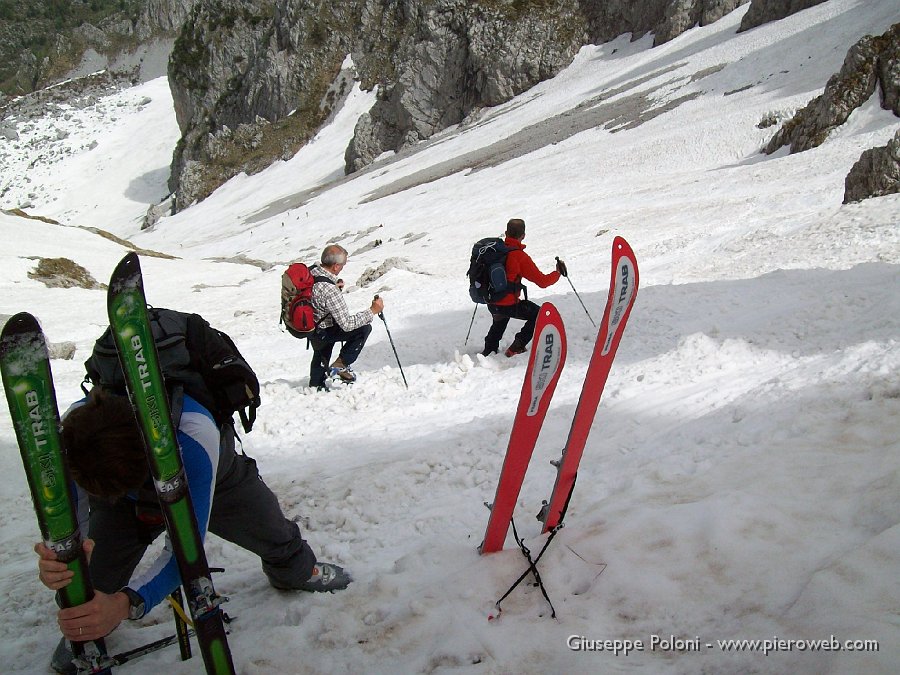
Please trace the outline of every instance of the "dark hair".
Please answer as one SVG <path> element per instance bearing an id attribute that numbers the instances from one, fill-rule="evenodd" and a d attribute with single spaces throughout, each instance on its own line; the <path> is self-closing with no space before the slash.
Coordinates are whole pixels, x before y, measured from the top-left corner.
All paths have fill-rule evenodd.
<path id="1" fill-rule="evenodd" d="M 122 496 L 130 490 L 138 489 L 149 477 L 149 469 L 141 435 L 128 397 L 112 394 L 97 386 L 90 393 L 85 404 L 71 411 L 64 419 L 62 429 L 62 439 L 72 477 L 75 481 L 89 493 L 99 497 L 114 499 Z"/>
<path id="2" fill-rule="evenodd" d="M 517 218 L 513 218 L 508 221 L 506 228 L 506 236 L 519 240 L 523 238 L 525 234 L 525 224 L 524 220 Z"/>

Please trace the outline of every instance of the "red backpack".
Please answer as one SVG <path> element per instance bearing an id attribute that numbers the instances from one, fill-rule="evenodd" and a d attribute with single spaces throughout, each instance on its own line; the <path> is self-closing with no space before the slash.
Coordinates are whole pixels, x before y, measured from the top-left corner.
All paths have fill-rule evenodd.
<path id="1" fill-rule="evenodd" d="M 331 279 L 325 276 L 312 275 L 309 268 L 303 263 L 292 263 L 282 275 L 281 304 L 282 308 L 281 319 L 291 333 L 298 337 L 308 337 L 316 328 L 311 300 L 313 283 L 319 282 L 334 283 Z"/>

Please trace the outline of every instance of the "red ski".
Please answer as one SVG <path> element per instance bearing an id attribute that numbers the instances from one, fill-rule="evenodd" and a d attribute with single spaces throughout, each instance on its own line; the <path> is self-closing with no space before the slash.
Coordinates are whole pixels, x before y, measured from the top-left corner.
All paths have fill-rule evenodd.
<path id="1" fill-rule="evenodd" d="M 545 416 L 565 361 L 566 351 L 565 331 L 560 315 L 553 304 L 546 303 L 541 306 L 524 381 L 494 501 L 489 507 L 491 511 L 483 542 L 479 548 L 482 554 L 502 550 L 524 477 L 529 463 Z"/>
<path id="2" fill-rule="evenodd" d="M 563 519 L 575 481 L 579 465 L 601 396 L 638 290 L 639 274 L 635 255 L 628 243 L 621 236 L 613 240 L 611 280 L 608 299 L 596 342 L 567 441 L 560 460 L 557 464 L 557 477 L 549 502 L 545 502 L 537 518 L 543 521 L 543 533 L 556 527 Z"/>

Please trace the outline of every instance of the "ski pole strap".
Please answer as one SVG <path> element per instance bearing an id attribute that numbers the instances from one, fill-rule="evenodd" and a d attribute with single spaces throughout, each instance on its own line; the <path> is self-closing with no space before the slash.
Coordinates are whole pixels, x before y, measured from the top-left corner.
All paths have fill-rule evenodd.
<path id="1" fill-rule="evenodd" d="M 536 566 L 545 552 L 558 531 L 563 527 L 562 522 L 551 530 L 547 540 L 536 558 L 532 560 L 530 551 L 519 536 L 513 518 L 511 522 L 514 537 L 522 552 L 529 562 L 529 566 L 495 604 L 498 610 L 502 611 L 500 605 L 521 582 L 527 577 L 529 573 L 533 574 L 537 586 L 539 586 L 544 597 L 550 606 L 552 618 L 556 618 L 556 614 L 555 609 L 548 595 Z"/>

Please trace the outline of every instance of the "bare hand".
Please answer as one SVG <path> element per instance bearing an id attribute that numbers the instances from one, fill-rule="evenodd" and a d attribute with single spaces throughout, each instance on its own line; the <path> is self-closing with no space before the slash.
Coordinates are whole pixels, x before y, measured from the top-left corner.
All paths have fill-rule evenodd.
<path id="1" fill-rule="evenodd" d="M 108 594 L 95 590 L 93 599 L 88 602 L 74 607 L 62 609 L 58 612 L 58 623 L 63 636 L 70 641 L 80 641 L 95 640 L 107 635 L 124 619 L 128 617 L 129 605 L 128 596 L 120 592 Z"/>
<path id="2" fill-rule="evenodd" d="M 70 584 L 74 575 L 73 571 L 69 569 L 66 563 L 60 562 L 56 553 L 42 542 L 37 542 L 33 548 L 39 557 L 38 565 L 39 571 L 39 578 L 44 585 L 52 590 L 58 590 Z M 94 540 L 86 539 L 83 543 L 83 549 L 89 562 L 94 546 Z"/>
<path id="3" fill-rule="evenodd" d="M 373 300 L 372 304 L 370 308 L 373 314 L 380 314 L 383 310 L 384 306 L 384 302 L 380 297 L 376 296 Z"/>

